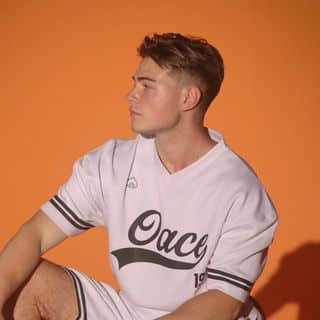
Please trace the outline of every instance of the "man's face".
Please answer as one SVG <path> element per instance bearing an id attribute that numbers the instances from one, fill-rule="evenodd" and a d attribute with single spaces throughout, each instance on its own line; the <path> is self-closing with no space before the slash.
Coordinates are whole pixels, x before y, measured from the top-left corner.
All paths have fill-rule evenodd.
<path id="1" fill-rule="evenodd" d="M 163 69 L 150 58 L 147 57 L 142 59 L 133 77 L 134 82 L 134 86 L 127 96 L 130 105 L 131 127 L 134 132 L 147 135 L 155 135 L 162 132 L 167 131 L 173 128 L 178 124 L 180 117 L 180 111 L 179 109 L 182 98 L 181 99 L 182 87 L 178 77 L 172 76 L 167 69 Z"/>

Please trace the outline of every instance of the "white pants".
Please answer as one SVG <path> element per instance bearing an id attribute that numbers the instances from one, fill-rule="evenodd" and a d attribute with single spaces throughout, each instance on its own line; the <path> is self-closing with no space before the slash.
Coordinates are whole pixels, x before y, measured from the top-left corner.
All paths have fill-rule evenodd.
<path id="1" fill-rule="evenodd" d="M 125 298 L 122 294 L 117 292 L 110 286 L 102 282 L 97 281 L 74 269 L 70 268 L 65 268 L 72 279 L 74 286 L 77 299 L 78 313 L 74 320 L 152 320 L 168 313 L 157 310 L 143 309 L 136 310 Z M 251 299 L 245 305 L 243 309 L 243 314 L 236 320 L 263 320 L 264 318 L 255 306 Z"/>

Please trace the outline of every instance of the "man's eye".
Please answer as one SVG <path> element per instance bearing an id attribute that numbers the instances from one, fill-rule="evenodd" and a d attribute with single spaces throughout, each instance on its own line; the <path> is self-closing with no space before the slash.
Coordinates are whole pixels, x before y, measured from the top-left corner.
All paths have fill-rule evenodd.
<path id="1" fill-rule="evenodd" d="M 144 88 L 150 89 L 151 87 L 151 86 L 145 83 L 142 84 Z"/>

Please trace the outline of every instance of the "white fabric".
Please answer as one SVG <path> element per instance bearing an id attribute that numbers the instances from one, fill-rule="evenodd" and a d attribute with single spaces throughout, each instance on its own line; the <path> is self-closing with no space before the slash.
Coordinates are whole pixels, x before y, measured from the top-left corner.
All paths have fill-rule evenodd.
<path id="1" fill-rule="evenodd" d="M 139 313 L 144 315 L 142 316 L 137 314 L 136 309 L 126 303 L 127 299 L 122 294 L 118 294 L 114 289 L 107 284 L 93 279 L 73 268 L 65 268 L 72 279 L 74 286 L 75 294 L 77 302 L 77 307 L 78 311 L 74 319 L 75 320 L 126 320 L 155 319 L 168 313 L 146 308 L 140 308 Z M 263 316 L 249 299 L 244 306 L 242 314 L 237 320 L 264 320 Z"/>
<path id="2" fill-rule="evenodd" d="M 113 320 L 129 320 L 133 318 L 128 308 L 114 289 L 108 285 L 99 281 L 97 281 L 78 271 L 72 268 L 65 268 L 72 279 L 74 286 L 77 303 L 78 312 L 74 319 L 75 320 L 106 320 L 104 319 Z"/>
<path id="3" fill-rule="evenodd" d="M 243 302 L 247 300 L 250 289 L 262 270 L 266 260 L 266 250 L 271 242 L 277 223 L 276 213 L 263 187 L 249 166 L 242 160 L 225 144 L 221 135 L 210 129 L 210 137 L 218 143 L 208 153 L 189 166 L 173 174 L 169 174 L 159 158 L 153 139 L 139 136 L 134 140 L 110 140 L 102 146 L 86 155 L 75 163 L 73 174 L 67 183 L 60 188 L 58 194 L 42 206 L 42 210 L 69 236 L 77 234 L 97 225 L 103 225 L 108 229 L 111 267 L 120 284 L 121 289 L 120 293 L 141 319 L 149 319 L 145 310 L 151 310 L 156 313 L 170 312 L 192 297 L 210 289 L 218 289 Z"/>

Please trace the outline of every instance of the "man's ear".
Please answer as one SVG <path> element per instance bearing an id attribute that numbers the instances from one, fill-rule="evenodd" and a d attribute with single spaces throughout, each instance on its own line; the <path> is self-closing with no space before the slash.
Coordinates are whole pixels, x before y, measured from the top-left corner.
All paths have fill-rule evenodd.
<path id="1" fill-rule="evenodd" d="M 185 111 L 191 110 L 198 106 L 200 102 L 202 94 L 202 93 L 199 87 L 195 86 L 188 86 L 183 89 L 182 96 L 182 110 Z"/>

